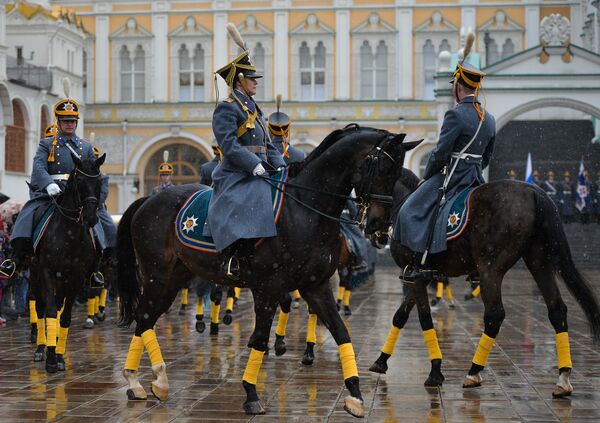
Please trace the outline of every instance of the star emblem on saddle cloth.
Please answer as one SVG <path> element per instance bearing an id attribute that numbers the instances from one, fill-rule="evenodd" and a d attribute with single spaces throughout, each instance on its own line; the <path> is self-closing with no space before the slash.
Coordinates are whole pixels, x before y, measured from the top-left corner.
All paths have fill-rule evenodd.
<path id="1" fill-rule="evenodd" d="M 451 214 L 448 219 L 448 226 L 453 227 L 457 226 L 459 224 L 460 218 L 458 213 L 455 212 Z"/>
<path id="2" fill-rule="evenodd" d="M 196 226 L 198 226 L 197 220 L 199 220 L 193 216 L 190 217 L 188 217 L 182 225 L 182 230 L 186 232 L 186 233 L 193 232 Z"/>

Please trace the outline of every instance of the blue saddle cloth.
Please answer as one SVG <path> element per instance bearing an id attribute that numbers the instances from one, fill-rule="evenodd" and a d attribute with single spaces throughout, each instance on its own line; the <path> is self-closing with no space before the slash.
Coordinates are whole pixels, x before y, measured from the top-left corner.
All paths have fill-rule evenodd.
<path id="1" fill-rule="evenodd" d="M 455 199 L 449 211 L 447 223 L 447 231 L 446 233 L 448 242 L 461 236 L 468 225 L 470 212 L 470 199 L 472 194 L 476 188 L 468 188 L 460 193 Z"/>
<path id="2" fill-rule="evenodd" d="M 55 205 L 51 205 L 46 209 L 39 220 L 34 224 L 33 239 L 33 244 L 34 252 L 37 251 L 37 247 L 44 235 L 55 209 Z"/>
<path id="3" fill-rule="evenodd" d="M 208 209 L 213 190 L 210 188 L 203 188 L 190 196 L 186 201 L 178 213 L 175 222 L 175 230 L 177 238 L 182 244 L 195 250 L 210 253 L 218 253 L 212 238 L 202 235 L 205 222 L 208 215 Z M 285 186 L 288 176 L 288 168 L 284 169 L 271 177 L 271 193 L 273 201 L 273 212 L 275 223 L 279 221 L 283 207 Z"/>

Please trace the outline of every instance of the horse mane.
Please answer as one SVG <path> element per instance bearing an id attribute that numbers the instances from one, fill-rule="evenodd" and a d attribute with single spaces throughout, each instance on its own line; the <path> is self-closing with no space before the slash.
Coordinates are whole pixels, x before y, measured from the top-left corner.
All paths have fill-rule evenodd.
<path id="1" fill-rule="evenodd" d="M 412 191 L 416 190 L 417 187 L 420 181 L 420 178 L 414 173 L 409 169 L 405 168 L 404 167 L 401 178 L 401 183 Z"/>
<path id="2" fill-rule="evenodd" d="M 304 167 L 322 154 L 328 149 L 337 141 L 344 136 L 351 130 L 357 130 L 362 129 L 357 123 L 352 123 L 341 129 L 334 130 L 328 135 L 324 139 L 303 161 L 290 164 L 289 167 L 289 173 L 290 177 L 294 177 L 304 169 Z"/>

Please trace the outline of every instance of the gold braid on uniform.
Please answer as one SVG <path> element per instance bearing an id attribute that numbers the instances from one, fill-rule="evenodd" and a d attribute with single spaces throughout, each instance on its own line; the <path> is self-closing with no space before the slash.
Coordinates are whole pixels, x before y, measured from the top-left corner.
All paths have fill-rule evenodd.
<path id="1" fill-rule="evenodd" d="M 289 135 L 289 127 L 287 130 L 281 129 L 277 129 L 276 126 L 269 124 L 269 129 L 272 134 L 276 136 L 280 136 L 282 139 L 282 147 L 283 151 L 282 154 L 285 158 L 289 158 L 290 156 L 289 151 L 288 153 L 289 145 L 289 141 L 288 143 Z"/>

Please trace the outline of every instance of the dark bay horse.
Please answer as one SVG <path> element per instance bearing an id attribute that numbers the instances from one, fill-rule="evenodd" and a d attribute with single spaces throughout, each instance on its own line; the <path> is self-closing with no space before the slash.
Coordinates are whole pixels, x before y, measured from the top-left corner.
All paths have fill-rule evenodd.
<path id="1" fill-rule="evenodd" d="M 355 357 L 348 332 L 336 309 L 328 281 L 337 266 L 340 246 L 339 217 L 353 186 L 362 204 L 383 207 L 371 199 L 382 190 L 390 192 L 401 171 L 405 153 L 420 142 L 403 143 L 404 134 L 397 135 L 381 130 L 350 125 L 344 129 L 334 131 L 302 162 L 291 166 L 282 216 L 278 224 L 278 236 L 264 240 L 250 258 L 250 271 L 242 275 L 242 280 L 234 283 L 220 272 L 221 255 L 204 253 L 187 248 L 177 241 L 173 226 L 177 213 L 187 199 L 199 189 L 199 185 L 175 186 L 152 197 L 136 200 L 123 215 L 118 231 L 119 270 L 117 279 L 121 301 L 121 319 L 123 324 L 137 323 L 123 374 L 129 383 L 128 398 L 145 399 L 147 395 L 137 379 L 137 370 L 143 349 L 148 350 L 154 376 L 151 392 L 163 401 L 168 396 L 168 382 L 165 365 L 153 328 L 159 316 L 166 311 L 179 291 L 193 275 L 224 285 L 250 288 L 253 294 L 256 322 L 249 344 L 251 350 L 243 380 L 247 397 L 243 407 L 248 414 L 261 414 L 265 412 L 256 393 L 256 383 L 277 305 L 284 293 L 299 289 L 302 296 L 328 328 L 339 347 L 345 384 L 351 394 L 345 400 L 345 410 L 356 417 L 364 414 Z"/>
<path id="2" fill-rule="evenodd" d="M 463 383 L 463 388 L 481 386 L 482 378 L 480 374 L 487 362 L 488 356 L 505 316 L 501 294 L 501 286 L 504 275 L 522 257 L 541 292 L 547 306 L 549 319 L 556 333 L 556 342 L 559 375 L 557 384 L 553 392 L 553 397 L 562 397 L 570 395 L 573 389 L 569 380 L 572 367 L 568 335 L 567 308 L 562 299 L 556 280 L 557 275 L 561 278 L 584 312 L 596 342 L 600 341 L 600 309 L 592 286 L 576 269 L 557 208 L 544 191 L 537 186 L 517 181 L 501 180 L 482 185 L 473 192 L 470 199 L 471 213 L 468 225 L 461 237 L 448 243 L 448 250 L 428 257 L 428 266 L 449 277 L 465 275 L 480 277 L 481 294 L 485 309 L 484 316 L 484 330 L 469 371 Z M 398 210 L 403 202 L 417 186 L 418 178 L 405 169 L 401 178 L 396 183 L 394 189 L 394 210 Z M 396 264 L 403 269 L 408 265 L 415 265 L 421 258 L 395 240 L 391 240 L 391 252 Z M 367 216 L 367 230 L 373 232 L 387 227 L 390 214 Z M 411 287 L 422 294 L 426 287 L 417 284 Z M 429 309 L 426 299 L 422 307 Z"/>
<path id="3" fill-rule="evenodd" d="M 44 338 L 47 348 L 45 369 L 50 373 L 65 369 L 64 357 L 73 304 L 77 295 L 92 274 L 96 255 L 93 234 L 91 229 L 98 221 L 97 210 L 101 187 L 100 174 L 100 166 L 104 163 L 105 154 L 93 161 L 83 160 L 73 156 L 76 166 L 69 178 L 64 192 L 56 203 L 55 209 L 31 262 L 31 290 L 36 302 L 35 306 L 38 320 L 38 344 L 43 345 Z M 59 323 L 57 320 L 58 312 L 62 308 Z"/>

